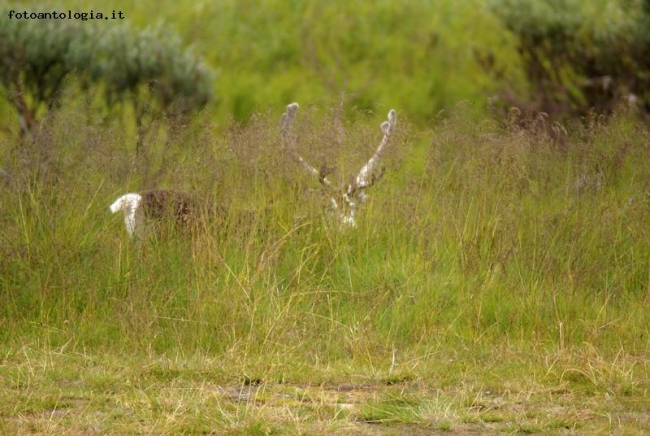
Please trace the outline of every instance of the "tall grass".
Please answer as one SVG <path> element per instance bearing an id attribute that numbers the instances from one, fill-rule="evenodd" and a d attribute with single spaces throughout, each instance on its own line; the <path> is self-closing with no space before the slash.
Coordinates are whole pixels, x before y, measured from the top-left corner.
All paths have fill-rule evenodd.
<path id="1" fill-rule="evenodd" d="M 515 112 L 502 124 L 462 106 L 438 118 L 429 131 L 416 131 L 403 116 L 385 157 L 386 172 L 357 214 L 358 227 L 344 230 L 328 212 L 327 194 L 281 147 L 277 122 L 282 110 L 254 116 L 247 124 L 216 128 L 203 118 L 187 126 L 156 124 L 146 138 L 143 155 L 135 156 L 136 133 L 111 122 L 92 120 L 86 101 L 72 98 L 44 122 L 33 140 L 0 139 L 0 337 L 3 407 L 3 431 L 79 432 L 100 431 L 208 432 L 215 431 L 329 434 L 363 427 L 363 422 L 383 423 L 399 433 L 401 423 L 436 429 L 560 432 L 568 428 L 644 431 L 648 384 L 648 167 L 648 129 L 624 109 L 608 121 L 595 116 L 567 126 L 520 118 Z M 304 108 L 295 123 L 299 152 L 314 165 L 339 164 L 331 179 L 342 185 L 360 168 L 380 139 L 379 125 L 385 113 L 340 117 L 327 108 Z M 227 208 L 225 216 L 206 217 L 190 233 L 162 226 L 139 240 L 129 240 L 121 217 L 111 215 L 108 206 L 123 192 L 153 187 L 184 188 Z M 614 423 L 603 418 L 615 413 L 621 418 Z"/>
<path id="2" fill-rule="evenodd" d="M 226 356 L 246 364 L 325 365 L 352 362 L 388 365 L 395 353 L 412 357 L 437 350 L 471 346 L 477 350 L 506 345 L 550 350 L 581 349 L 586 343 L 606 354 L 624 351 L 637 355 L 647 354 L 650 242 L 648 207 L 649 156 L 647 129 L 624 112 L 607 121 L 596 118 L 571 126 L 550 125 L 543 119 L 528 121 L 513 116 L 505 125 L 467 115 L 463 108 L 437 121 L 431 133 L 415 133 L 403 119 L 385 161 L 388 170 L 359 215 L 359 228 L 342 230 L 327 214 L 327 202 L 316 181 L 307 178 L 279 146 L 275 114 L 260 115 L 245 127 L 232 127 L 231 134 L 212 138 L 209 125 L 193 126 L 173 145 L 154 135 L 150 149 L 165 143 L 174 159 L 157 170 L 157 185 L 195 190 L 230 207 L 227 218 L 220 222 L 207 220 L 198 232 L 128 240 L 120 217 L 110 215 L 107 207 L 119 193 L 140 188 L 150 177 L 124 146 L 116 127 L 75 121 L 80 107 L 62 110 L 44 125 L 34 144 L 6 141 L 2 158 L 7 172 L 0 196 L 2 232 L 0 250 L 0 340 L 6 344 L 29 340 L 87 350 L 106 350 L 153 355 L 197 352 Z M 346 124 L 344 144 L 325 141 L 332 125 L 328 111 L 313 109 L 297 122 L 304 155 L 316 162 L 325 158 L 338 162 L 341 181 L 362 163 L 379 138 L 380 115 Z M 47 150 L 47 159 L 32 152 L 38 149 Z"/>

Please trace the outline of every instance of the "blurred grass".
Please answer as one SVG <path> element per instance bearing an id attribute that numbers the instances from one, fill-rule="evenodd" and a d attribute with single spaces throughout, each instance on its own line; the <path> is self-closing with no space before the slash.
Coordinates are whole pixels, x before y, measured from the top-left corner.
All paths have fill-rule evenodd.
<path id="1" fill-rule="evenodd" d="M 116 0 L 109 5 L 89 0 L 72 0 L 65 5 L 65 10 L 105 12 L 122 11 L 130 24 L 137 28 L 151 26 L 163 21 L 180 33 L 185 42 L 204 57 L 216 73 L 214 93 L 216 99 L 210 110 L 224 122 L 231 116 L 243 123 L 254 113 L 281 106 L 295 99 L 333 106 L 343 101 L 350 117 L 370 110 L 382 112 L 393 106 L 399 108 L 420 124 L 428 123 L 438 112 L 464 100 L 479 102 L 495 93 L 497 84 L 506 81 L 518 86 L 524 85 L 514 39 L 480 1 L 410 1 L 397 3 L 390 1 L 311 2 L 266 0 L 253 2 L 240 1 L 198 2 L 181 1 L 139 2 Z M 58 3 L 27 0 L 18 2 L 9 1 L 17 10 L 40 11 L 62 8 Z M 484 57 L 492 59 L 494 74 L 486 71 L 481 61 Z M 111 27 L 114 21 L 87 22 L 88 26 Z"/>
<path id="2" fill-rule="evenodd" d="M 64 7 L 74 12 L 104 12 L 121 11 L 134 28 L 151 27 L 163 22 L 179 33 L 189 48 L 204 57 L 215 73 L 213 94 L 217 96 L 208 110 L 221 127 L 227 128 L 230 117 L 245 124 L 252 115 L 296 100 L 313 102 L 323 106 L 343 105 L 347 117 L 379 112 L 395 106 L 421 128 L 433 122 L 440 111 L 452 109 L 458 102 L 471 101 L 481 113 L 492 105 L 504 110 L 511 104 L 533 108 L 542 100 L 566 104 L 586 101 L 580 90 L 589 82 L 598 83 L 604 76 L 611 77 L 624 89 L 628 79 L 614 63 L 610 72 L 605 65 L 583 77 L 579 66 L 564 65 L 569 60 L 546 53 L 541 65 L 557 63 L 560 90 L 544 89 L 547 85 L 521 57 L 532 56 L 515 34 L 521 26 L 540 31 L 538 37 L 552 40 L 554 31 L 572 33 L 576 51 L 593 52 L 594 57 L 606 46 L 615 52 L 629 53 L 632 35 L 643 31 L 641 1 L 574 1 L 559 3 L 500 0 L 428 1 L 374 1 L 356 0 L 343 3 L 264 0 L 253 2 L 225 0 L 221 1 L 113 1 L 110 6 L 91 0 L 70 0 Z M 6 0 L 7 4 L 19 11 L 45 11 L 62 7 L 50 1 Z M 85 21 L 88 26 L 111 28 L 115 21 Z M 589 62 L 590 57 L 568 57 L 575 62 Z M 634 91 L 622 89 L 618 99 Z M 557 96 L 557 91 L 569 98 L 568 102 Z M 643 90 L 637 90 L 637 97 L 643 101 Z M 512 32 L 506 28 L 506 22 L 513 26 Z M 554 45 L 547 39 L 548 50 Z"/>

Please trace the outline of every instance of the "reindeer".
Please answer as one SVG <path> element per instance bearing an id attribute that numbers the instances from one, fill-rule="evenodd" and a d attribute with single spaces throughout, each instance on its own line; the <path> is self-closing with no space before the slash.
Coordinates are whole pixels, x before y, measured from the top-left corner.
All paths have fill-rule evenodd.
<path id="1" fill-rule="evenodd" d="M 356 227 L 355 215 L 359 205 L 366 201 L 368 197 L 365 190 L 373 186 L 384 174 L 384 166 L 376 173 L 380 157 L 387 145 L 396 125 L 396 112 L 391 109 L 388 113 L 388 119 L 380 125 L 384 136 L 373 155 L 345 187 L 337 191 L 328 177 L 332 170 L 324 166 L 319 170 L 308 163 L 297 151 L 295 137 L 291 128 L 299 107 L 298 103 L 290 103 L 280 119 L 280 133 L 283 146 L 300 164 L 307 172 L 315 176 L 328 191 L 330 196 L 329 202 L 341 225 L 347 227 Z M 146 221 L 170 221 L 178 227 L 185 227 L 202 213 L 211 213 L 223 217 L 226 213 L 225 208 L 210 208 L 193 195 L 178 190 L 152 189 L 134 193 L 128 193 L 121 196 L 109 207 L 112 213 L 123 212 L 126 230 L 129 236 L 142 236 Z"/>
<path id="2" fill-rule="evenodd" d="M 361 169 L 356 176 L 351 177 L 350 182 L 340 190 L 335 189 L 328 176 L 333 170 L 325 165 L 318 169 L 307 162 L 297 151 L 295 136 L 292 131 L 291 127 L 299 108 L 299 104 L 295 102 L 288 105 L 280 120 L 280 131 L 283 147 L 291 153 L 294 159 L 309 173 L 318 178 L 319 182 L 326 188 L 330 196 L 329 202 L 332 209 L 343 227 L 356 227 L 356 221 L 355 216 L 358 206 L 367 200 L 368 196 L 365 191 L 376 183 L 383 176 L 385 168 L 383 166 L 375 173 L 382 153 L 386 147 L 395 129 L 397 118 L 395 110 L 391 109 L 388 113 L 388 119 L 382 123 L 380 127 L 383 134 L 383 138 L 372 156 Z"/>

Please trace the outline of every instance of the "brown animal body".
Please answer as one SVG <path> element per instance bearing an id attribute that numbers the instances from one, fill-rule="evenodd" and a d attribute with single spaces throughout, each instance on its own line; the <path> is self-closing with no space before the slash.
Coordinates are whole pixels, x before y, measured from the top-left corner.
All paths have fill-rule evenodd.
<path id="1" fill-rule="evenodd" d="M 210 207 L 197 196 L 179 190 L 159 189 L 150 189 L 124 195 L 117 199 L 110 208 L 113 213 L 124 211 L 127 231 L 131 236 L 142 236 L 145 228 L 155 227 L 158 231 L 166 228 L 186 231 L 194 229 L 201 224 L 201 218 L 208 215 L 212 217 L 224 216 L 225 208 L 216 208 Z"/>
<path id="2" fill-rule="evenodd" d="M 200 212 L 200 202 L 192 195 L 178 190 L 156 189 L 140 191 L 141 198 L 140 206 L 145 218 L 150 219 L 172 218 L 176 220 L 179 224 L 187 222 L 192 215 L 198 215 Z"/>

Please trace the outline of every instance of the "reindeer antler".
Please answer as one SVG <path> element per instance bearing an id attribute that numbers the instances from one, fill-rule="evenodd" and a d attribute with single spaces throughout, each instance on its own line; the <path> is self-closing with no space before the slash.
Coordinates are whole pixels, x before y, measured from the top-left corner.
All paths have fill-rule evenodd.
<path id="1" fill-rule="evenodd" d="M 382 140 L 373 155 L 361 169 L 357 175 L 352 177 L 351 181 L 343 191 L 342 197 L 347 207 L 347 213 L 344 213 L 337 199 L 338 195 L 333 191 L 331 182 L 327 177 L 332 170 L 323 165 L 320 170 L 310 164 L 298 153 L 295 143 L 295 135 L 291 132 L 291 127 L 299 108 L 298 103 L 291 103 L 286 107 L 286 111 L 282 114 L 280 122 L 281 135 L 283 144 L 306 170 L 318 178 L 320 183 L 324 185 L 332 192 L 330 202 L 333 208 L 338 214 L 342 223 L 351 226 L 356 226 L 354 215 L 359 202 L 364 202 L 368 198 L 364 191 L 375 184 L 384 174 L 383 166 L 378 175 L 374 172 L 382 154 L 395 128 L 397 118 L 395 110 L 391 109 L 388 114 L 388 120 L 383 122 L 380 127 L 384 135 Z"/>

